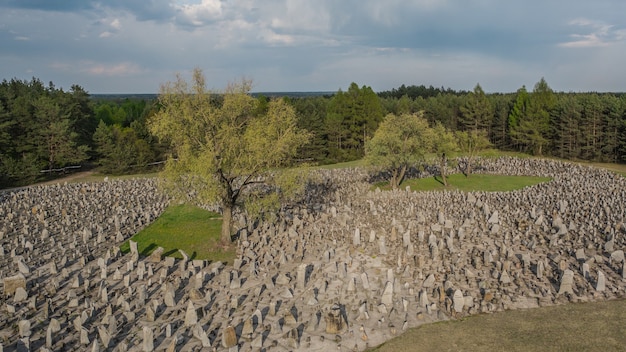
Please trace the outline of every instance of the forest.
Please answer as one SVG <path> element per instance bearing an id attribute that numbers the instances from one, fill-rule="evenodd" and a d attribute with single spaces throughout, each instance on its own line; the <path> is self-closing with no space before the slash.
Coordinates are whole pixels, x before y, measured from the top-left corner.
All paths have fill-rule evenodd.
<path id="1" fill-rule="evenodd" d="M 480 131 L 485 133 L 494 148 L 573 160 L 619 163 L 626 163 L 626 93 L 588 93 L 554 92 L 542 77 L 531 90 L 523 86 L 513 93 L 486 93 L 478 83 L 472 91 L 456 91 L 452 89 L 403 85 L 390 91 L 374 92 L 369 86 L 352 83 L 347 90 L 326 95 L 267 97 L 262 94 L 254 94 L 258 102 L 255 114 L 265 114 L 271 99 L 283 99 L 296 109 L 298 126 L 311 132 L 312 138 L 298 153 L 297 159 L 315 164 L 326 164 L 361 159 L 365 154 L 365 146 L 387 114 L 420 114 L 432 125 L 440 125 L 451 131 Z M 158 167 L 170 151 L 148 132 L 147 123 L 160 108 L 159 100 L 142 97 L 118 97 L 106 99 L 92 96 L 82 87 L 74 85 L 67 91 L 34 78 L 29 81 L 15 79 L 3 80 L 0 86 L 0 187 L 16 186 L 56 177 L 79 167 L 83 170 L 96 168 L 103 173 L 120 174 L 150 171 Z"/>

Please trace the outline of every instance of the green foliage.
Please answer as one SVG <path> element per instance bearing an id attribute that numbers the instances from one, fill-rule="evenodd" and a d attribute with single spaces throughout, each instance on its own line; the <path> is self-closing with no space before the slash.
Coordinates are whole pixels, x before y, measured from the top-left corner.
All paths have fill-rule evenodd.
<path id="1" fill-rule="evenodd" d="M 299 187 L 281 187 L 278 169 L 292 164 L 299 148 L 309 140 L 310 136 L 306 131 L 298 128 L 295 110 L 284 99 L 272 100 L 265 115 L 256 115 L 259 101 L 248 94 L 251 83 L 246 81 L 229 85 L 223 93 L 219 95 L 206 90 L 204 74 L 198 69 L 194 69 L 191 85 L 178 75 L 176 81 L 164 84 L 159 95 L 160 110 L 150 119 L 149 128 L 153 134 L 171 146 L 171 155 L 166 164 L 165 173 L 168 189 L 173 195 L 200 203 L 217 203 L 221 206 L 224 219 L 221 238 L 223 244 L 230 243 L 231 218 L 233 209 L 245 205 L 247 201 L 263 199 L 265 212 L 270 213 L 279 206 L 278 202 L 294 195 L 285 190 L 295 190 Z M 272 195 L 277 188 L 279 197 Z"/>
<path id="2" fill-rule="evenodd" d="M 101 168 L 101 172 L 117 175 L 127 173 L 132 171 L 136 172 L 140 172 L 146 169 L 147 165 L 154 159 L 154 153 L 149 144 L 144 140 L 138 137 L 136 130 L 130 127 L 124 128 L 118 125 L 108 126 L 101 120 L 99 125 L 93 137 L 97 147 L 96 150 L 100 156 L 99 161 Z"/>
<path id="3" fill-rule="evenodd" d="M 487 137 L 487 133 L 483 130 L 472 130 L 468 131 L 457 131 L 456 134 L 457 143 L 460 151 L 463 153 L 466 158 L 466 163 L 464 173 L 467 177 L 472 173 L 473 159 L 477 156 L 484 150 L 488 149 L 491 145 L 491 144 Z"/>
<path id="4" fill-rule="evenodd" d="M 346 93 L 339 90 L 331 100 L 328 105 L 327 122 L 329 137 L 337 141 L 329 145 L 331 157 L 336 156 L 343 160 L 352 160 L 360 158 L 364 155 L 365 141 L 373 135 L 383 117 L 383 110 L 382 105 L 378 97 L 370 87 L 366 86 L 359 88 L 357 84 L 353 82 Z"/>
<path id="5" fill-rule="evenodd" d="M 41 176 L 40 170 L 54 168 L 83 163 L 87 160 L 91 137 L 93 130 L 91 104 L 85 91 L 76 85 L 68 92 L 55 88 L 52 83 L 47 87 L 34 77 L 30 82 L 17 80 L 3 81 L 0 85 L 0 185 L 20 184 L 35 181 Z"/>
<path id="6" fill-rule="evenodd" d="M 329 133 L 333 132 L 326 128 L 326 112 L 329 99 L 322 97 L 310 97 L 295 99 L 291 103 L 296 111 L 297 117 L 297 126 L 309 132 L 311 137 L 309 143 L 300 147 L 297 153 L 297 157 L 302 160 L 312 163 L 325 163 L 328 159 L 329 141 Z"/>
<path id="7" fill-rule="evenodd" d="M 460 107 L 461 113 L 459 120 L 459 124 L 462 129 L 475 131 L 480 130 L 488 130 L 493 119 L 494 113 L 491 103 L 485 94 L 481 86 L 477 84 L 474 89 L 474 91 L 468 94 L 465 104 Z"/>
<path id="8" fill-rule="evenodd" d="M 543 155 L 544 147 L 548 145 L 549 141 L 550 123 L 550 113 L 554 107 L 556 100 L 552 90 L 547 84 L 543 77 L 535 86 L 533 92 L 529 98 L 524 91 L 519 91 L 517 100 L 510 117 L 510 124 L 512 140 L 522 147 L 523 151 L 528 151 L 535 155 Z"/>
<path id="9" fill-rule="evenodd" d="M 395 115 L 391 114 L 386 116 L 371 140 L 366 142 L 366 154 L 365 159 L 368 164 L 378 167 L 391 173 L 390 183 L 393 188 L 397 188 L 401 183 L 408 168 L 416 166 L 423 161 L 427 152 L 429 152 L 433 143 L 433 135 L 426 120 L 421 115 Z"/>
<path id="10" fill-rule="evenodd" d="M 446 128 L 438 121 L 433 129 L 433 146 L 432 150 L 439 159 L 439 164 L 440 172 L 444 185 L 447 186 L 447 168 L 449 165 L 451 158 L 456 155 L 454 154 L 460 150 L 455 136 L 453 132 Z"/>

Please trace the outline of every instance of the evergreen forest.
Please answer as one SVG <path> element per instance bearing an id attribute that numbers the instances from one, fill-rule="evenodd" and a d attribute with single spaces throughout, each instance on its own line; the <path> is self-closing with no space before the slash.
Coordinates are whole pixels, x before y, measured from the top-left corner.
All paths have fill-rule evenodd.
<path id="1" fill-rule="evenodd" d="M 505 151 L 514 151 L 573 160 L 615 163 L 626 163 L 626 93 L 588 93 L 554 92 L 542 77 L 532 88 L 521 87 L 514 93 L 486 93 L 478 83 L 472 91 L 456 91 L 452 89 L 403 85 L 390 91 L 374 92 L 369 86 L 352 83 L 346 91 L 340 90 L 332 94 L 270 97 L 255 93 L 258 102 L 255 114 L 266 114 L 271 99 L 283 99 L 294 107 L 297 113 L 297 124 L 311 133 L 310 142 L 298 151 L 298 160 L 316 164 L 326 164 L 356 160 L 364 157 L 366 141 L 371 138 L 386 115 L 420 114 L 433 126 L 442 126 L 451 131 L 480 131 L 486 135 L 494 148 Z M 171 151 L 148 132 L 147 123 L 160 108 L 158 99 L 146 96 L 105 98 L 92 96 L 82 87 L 74 85 L 67 91 L 34 78 L 29 81 L 13 79 L 0 82 L 0 187 L 18 186 L 56 177 L 70 171 L 94 169 L 110 174 L 138 173 L 155 170 Z"/>

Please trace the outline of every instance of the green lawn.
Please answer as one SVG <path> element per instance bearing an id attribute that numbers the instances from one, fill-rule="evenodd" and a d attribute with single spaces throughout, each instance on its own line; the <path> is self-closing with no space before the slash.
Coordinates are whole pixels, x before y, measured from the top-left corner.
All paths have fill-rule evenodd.
<path id="1" fill-rule="evenodd" d="M 221 226 L 221 215 L 207 211 L 195 206 L 185 204 L 169 206 L 165 211 L 156 221 L 132 237 L 132 240 L 138 242 L 138 250 L 143 255 L 148 255 L 158 247 L 164 247 L 164 255 L 178 258 L 182 258 L 177 249 L 181 249 L 187 253 L 191 259 L 200 259 L 232 263 L 235 256 L 234 250 L 224 251 L 219 245 Z M 128 240 L 119 247 L 126 253 L 130 250 Z"/>
<path id="2" fill-rule="evenodd" d="M 490 192 L 501 191 L 510 191 L 524 188 L 525 187 L 549 181 L 550 177 L 513 176 L 499 175 L 473 174 L 466 178 L 463 174 L 453 174 L 448 177 L 448 188 L 444 187 L 440 176 L 420 179 L 410 179 L 406 180 L 400 185 L 400 189 L 404 189 L 409 185 L 413 191 L 458 190 L 465 191 L 486 191 Z M 374 188 L 379 187 L 383 190 L 390 189 L 388 182 L 375 183 Z"/>
<path id="3" fill-rule="evenodd" d="M 381 352 L 402 351 L 521 351 L 624 351 L 626 344 L 626 325 L 622 322 L 626 314 L 626 300 L 622 300 L 588 303 L 574 303 L 533 309 L 509 311 L 473 316 L 458 320 L 423 325 L 417 328 L 412 329 L 374 349 Z"/>

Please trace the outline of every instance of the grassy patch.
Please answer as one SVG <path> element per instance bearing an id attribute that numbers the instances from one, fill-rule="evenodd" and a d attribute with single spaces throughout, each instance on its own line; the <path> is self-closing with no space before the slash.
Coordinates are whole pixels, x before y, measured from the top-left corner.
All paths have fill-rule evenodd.
<path id="1" fill-rule="evenodd" d="M 232 263 L 235 256 L 234 250 L 224 251 L 219 245 L 219 241 L 222 221 L 221 215 L 190 205 L 185 204 L 169 206 L 165 211 L 156 221 L 131 238 L 138 243 L 138 251 L 143 255 L 149 255 L 155 248 L 164 247 L 164 255 L 179 258 L 183 258 L 177 250 L 181 249 L 187 253 L 191 259 L 200 259 Z M 125 253 L 130 250 L 128 240 L 119 247 Z"/>
<path id="2" fill-rule="evenodd" d="M 603 168 L 617 173 L 625 177 L 626 177 L 626 164 L 606 163 L 597 163 L 593 162 L 595 163 L 580 163 L 583 165 L 588 165 L 600 168 Z"/>
<path id="3" fill-rule="evenodd" d="M 417 328 L 409 330 L 404 334 L 377 347 L 375 351 L 489 351 L 623 351 L 626 344 L 626 324 L 621 323 L 626 315 L 626 300 L 617 300 L 604 302 L 569 304 L 525 310 L 508 311 L 474 316 L 459 320 L 423 325 Z"/>
<path id="4" fill-rule="evenodd" d="M 467 177 L 461 174 L 453 174 L 448 177 L 448 188 L 444 187 L 440 177 L 432 177 L 420 179 L 413 179 L 405 180 L 400 186 L 401 190 L 410 185 L 412 191 L 460 190 L 463 191 L 486 191 L 490 192 L 515 190 L 540 183 L 550 181 L 549 177 L 514 176 L 502 175 L 474 174 Z M 390 189 L 388 182 L 382 182 L 374 185 L 374 187 L 379 187 L 383 190 Z"/>

